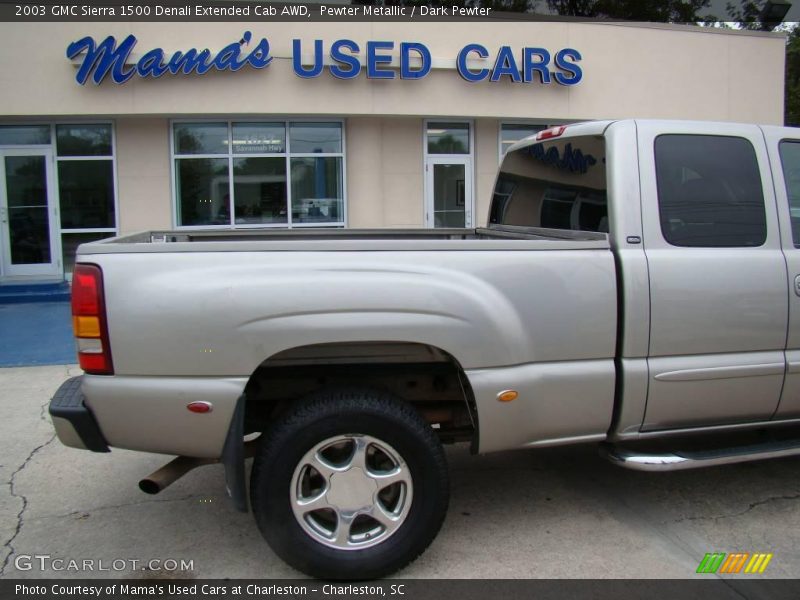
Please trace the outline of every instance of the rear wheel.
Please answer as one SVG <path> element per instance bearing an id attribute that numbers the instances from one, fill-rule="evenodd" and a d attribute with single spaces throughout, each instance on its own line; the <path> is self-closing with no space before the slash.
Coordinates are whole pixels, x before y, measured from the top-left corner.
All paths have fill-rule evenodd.
<path id="1" fill-rule="evenodd" d="M 316 394 L 289 409 L 266 433 L 252 470 L 251 499 L 258 527 L 274 551 L 289 564 L 307 574 L 328 579 L 363 579 L 383 576 L 402 568 L 424 551 L 438 532 L 447 510 L 449 486 L 444 452 L 433 430 L 411 406 L 382 393 L 355 391 L 336 391 Z"/>

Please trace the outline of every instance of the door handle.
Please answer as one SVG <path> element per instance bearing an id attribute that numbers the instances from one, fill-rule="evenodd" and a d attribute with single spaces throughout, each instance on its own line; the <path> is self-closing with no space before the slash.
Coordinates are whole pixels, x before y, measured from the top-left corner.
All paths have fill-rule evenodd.
<path id="1" fill-rule="evenodd" d="M 7 221 L 7 220 L 6 213 L 7 215 L 6 207 L 0 207 L 0 220 L 4 225 Z"/>
<path id="2" fill-rule="evenodd" d="M 800 275 L 799 275 L 795 277 L 794 282 L 794 290 L 796 295 L 800 296 Z"/>

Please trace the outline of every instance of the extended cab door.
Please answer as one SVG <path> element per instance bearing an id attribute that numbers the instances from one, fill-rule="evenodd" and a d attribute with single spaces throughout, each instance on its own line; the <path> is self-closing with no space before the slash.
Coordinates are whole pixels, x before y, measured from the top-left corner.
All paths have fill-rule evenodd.
<path id="1" fill-rule="evenodd" d="M 772 183 L 763 136 L 759 127 L 733 124 L 653 123 L 639 123 L 638 134 L 644 246 L 650 274 L 651 330 L 648 359 L 649 386 L 643 431 L 769 420 L 777 408 L 784 376 L 784 350 L 788 320 L 787 275 L 781 244 Z"/>
<path id="2" fill-rule="evenodd" d="M 776 199 L 785 256 L 788 269 L 788 284 L 789 322 L 786 349 L 787 374 L 779 406 L 774 419 L 800 419 L 800 130 L 775 127 L 763 127 L 767 143 L 776 193 Z"/>

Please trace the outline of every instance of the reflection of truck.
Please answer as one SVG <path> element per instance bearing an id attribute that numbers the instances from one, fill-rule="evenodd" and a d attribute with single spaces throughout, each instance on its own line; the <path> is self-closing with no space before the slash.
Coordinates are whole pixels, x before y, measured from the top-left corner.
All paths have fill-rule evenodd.
<path id="1" fill-rule="evenodd" d="M 229 492 L 238 508 L 247 509 L 243 457 L 255 453 L 248 497 L 260 529 L 276 552 L 299 570 L 326 578 L 364 578 L 385 575 L 415 559 L 436 536 L 448 503 L 448 479 L 442 443 L 469 442 L 475 452 L 594 442 L 619 465 L 648 470 L 679 469 L 800 453 L 790 426 L 800 423 L 800 258 L 789 203 L 800 195 L 783 177 L 800 169 L 800 131 L 749 125 L 642 121 L 582 123 L 548 130 L 512 146 L 498 176 L 488 227 L 470 230 L 283 231 L 149 232 L 81 246 L 73 279 L 73 306 L 80 361 L 87 375 L 64 385 L 50 405 L 55 426 L 64 444 L 103 452 L 112 446 L 181 456 L 139 484 L 154 493 L 197 464 L 224 462 Z"/>

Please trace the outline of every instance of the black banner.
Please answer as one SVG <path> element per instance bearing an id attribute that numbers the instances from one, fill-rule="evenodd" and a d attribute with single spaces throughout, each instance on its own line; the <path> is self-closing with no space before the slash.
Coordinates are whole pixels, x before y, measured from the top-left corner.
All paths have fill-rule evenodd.
<path id="1" fill-rule="evenodd" d="M 759 580 L 740 578 L 710 578 L 689 580 L 405 580 L 399 579 L 365 582 L 326 582 L 315 580 L 215 580 L 169 579 L 145 580 L 53 580 L 0 580 L 0 599 L 70 600 L 127 600 L 138 598 L 260 600 L 283 598 L 301 600 L 373 600 L 385 598 L 400 600 L 442 600 L 454 598 L 460 600 L 500 599 L 505 600 L 614 600 L 625 599 L 648 600 L 670 599 L 681 600 L 754 599 L 796 600 L 800 595 L 800 580 Z"/>
<path id="2" fill-rule="evenodd" d="M 0 21 L 11 22 L 242 22 L 330 21 L 335 22 L 358 21 L 435 21 L 439 22 L 506 21 L 563 21 L 565 17 L 531 12 L 519 13 L 478 6 L 465 6 L 465 2 L 436 2 L 428 4 L 403 5 L 396 1 L 387 6 L 377 4 L 351 4 L 337 0 L 313 2 L 263 2 L 220 0 L 153 1 L 107 2 L 42 0 L 38 2 L 0 0 Z M 573 22 L 598 20 L 569 18 Z"/>
<path id="3" fill-rule="evenodd" d="M 47 0 L 40 2 L 0 3 L 0 21 L 39 22 L 122 22 L 129 21 L 180 22 L 225 21 L 251 22 L 288 21 L 386 21 L 468 21 L 488 19 L 527 20 L 554 20 L 555 18 L 530 13 L 521 14 L 498 11 L 488 8 L 460 6 L 444 3 L 438 6 L 422 6 L 343 4 L 336 0 L 328 4 L 321 2 L 304 3 L 268 2 L 235 2 L 220 0 L 188 0 L 184 3 L 151 1 L 126 3 L 110 2 L 60 2 Z"/>

